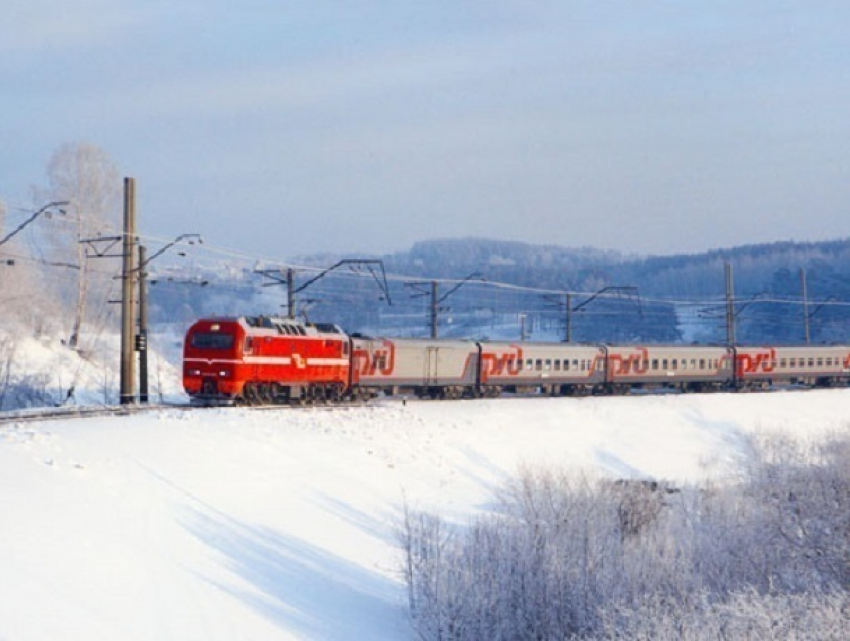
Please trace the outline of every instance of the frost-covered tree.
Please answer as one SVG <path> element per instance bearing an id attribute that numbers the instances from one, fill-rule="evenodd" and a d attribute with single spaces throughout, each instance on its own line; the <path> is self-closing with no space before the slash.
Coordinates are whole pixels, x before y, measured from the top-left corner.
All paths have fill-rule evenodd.
<path id="1" fill-rule="evenodd" d="M 118 227 L 121 186 L 119 171 L 108 153 L 95 145 L 83 142 L 62 144 L 53 154 L 47 168 L 48 186 L 46 193 L 52 201 L 70 201 L 67 210 L 72 228 L 51 237 L 58 259 L 79 265 L 76 301 L 71 332 L 68 343 L 72 347 L 77 347 L 91 294 L 100 298 L 104 298 L 104 292 L 92 291 L 92 267 L 88 259 L 86 247 L 81 240 L 104 234 L 113 235 Z"/>

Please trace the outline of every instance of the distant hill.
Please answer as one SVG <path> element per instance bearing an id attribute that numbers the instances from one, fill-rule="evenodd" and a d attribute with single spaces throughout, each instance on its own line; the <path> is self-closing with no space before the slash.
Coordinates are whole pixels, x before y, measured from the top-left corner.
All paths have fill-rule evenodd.
<path id="1" fill-rule="evenodd" d="M 380 257 L 390 277 L 388 299 L 365 270 L 354 280 L 349 270 L 331 273 L 301 294 L 298 311 L 336 322 L 350 330 L 405 335 L 426 335 L 430 290 L 421 283 L 428 280 L 457 281 L 440 285 L 440 336 L 517 337 L 522 322 L 533 339 L 561 340 L 567 333 L 566 299 L 554 292 L 572 292 L 572 339 L 582 341 L 724 341 L 725 263 L 733 265 L 738 340 L 756 342 L 772 341 L 799 342 L 804 336 L 801 269 L 806 271 L 812 340 L 825 341 L 849 340 L 847 319 L 850 300 L 850 239 L 821 242 L 780 242 L 668 256 L 641 256 L 588 247 L 574 248 L 478 238 L 428 240 L 416 243 L 409 250 Z M 210 275 L 210 287 L 187 298 L 184 291 L 171 303 L 160 297 L 158 309 L 167 313 L 173 304 L 180 305 L 180 315 L 171 312 L 169 318 L 185 318 L 230 308 L 243 313 L 285 313 L 283 288 L 262 288 L 250 272 L 242 273 L 235 282 L 233 272 L 226 276 Z M 327 267 L 344 258 L 360 257 L 323 254 L 296 258 L 297 264 Z"/>

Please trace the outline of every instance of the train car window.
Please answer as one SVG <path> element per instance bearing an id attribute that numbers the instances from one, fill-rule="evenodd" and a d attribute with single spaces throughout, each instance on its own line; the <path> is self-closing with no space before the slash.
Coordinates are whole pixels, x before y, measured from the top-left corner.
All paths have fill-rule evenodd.
<path id="1" fill-rule="evenodd" d="M 817 366 L 819 367 L 823 367 L 823 360 L 822 358 L 818 358 L 817 361 Z"/>
<path id="2" fill-rule="evenodd" d="M 543 363 L 542 359 L 536 359 L 535 367 L 537 371 L 541 371 L 543 368 Z"/>
<path id="3" fill-rule="evenodd" d="M 789 365 L 790 368 L 796 368 L 796 358 L 790 358 Z"/>
<path id="4" fill-rule="evenodd" d="M 565 359 L 564 362 L 564 370 L 566 371 L 570 371 L 570 361 L 567 359 Z"/>
<path id="5" fill-rule="evenodd" d="M 700 359 L 699 362 L 699 368 L 700 370 L 704 370 L 705 368 L 705 359 Z"/>
<path id="6" fill-rule="evenodd" d="M 557 359 L 554 362 L 554 367 L 555 371 L 560 371 L 561 369 L 561 360 Z"/>
<path id="7" fill-rule="evenodd" d="M 531 370 L 533 369 L 533 363 L 532 359 L 527 359 L 526 361 L 526 365 L 525 369 L 530 371 Z"/>
<path id="8" fill-rule="evenodd" d="M 586 371 L 587 367 L 587 361 L 585 360 L 581 360 L 581 371 Z"/>
<path id="9" fill-rule="evenodd" d="M 662 369 L 664 370 L 669 370 L 668 359 L 663 359 L 662 362 Z"/>
<path id="10" fill-rule="evenodd" d="M 551 371 L 552 369 L 552 363 L 551 359 L 546 359 L 545 364 L 545 368 L 547 371 Z"/>
<path id="11" fill-rule="evenodd" d="M 814 358 L 809 358 L 808 361 L 808 366 L 810 367 L 814 367 Z"/>
<path id="12" fill-rule="evenodd" d="M 203 349 L 229 349 L 233 347 L 235 337 L 231 334 L 215 333 L 196 333 L 192 335 L 191 343 L 192 347 Z"/>
<path id="13" fill-rule="evenodd" d="M 785 358 L 781 358 L 780 361 L 780 367 L 782 368 L 786 368 L 787 366 L 787 359 Z"/>
<path id="14" fill-rule="evenodd" d="M 659 360 L 657 359 L 653 359 L 652 362 L 652 369 L 657 371 L 659 368 Z"/>

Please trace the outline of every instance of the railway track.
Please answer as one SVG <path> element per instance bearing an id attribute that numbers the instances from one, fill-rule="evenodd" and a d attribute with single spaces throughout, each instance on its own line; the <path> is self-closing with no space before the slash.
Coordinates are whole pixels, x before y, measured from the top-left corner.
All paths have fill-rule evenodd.
<path id="1" fill-rule="evenodd" d="M 173 403 L 168 404 L 63 407 L 53 408 L 35 408 L 0 412 L 0 427 L 24 423 L 112 416 L 126 416 L 164 410 L 178 410 L 176 411 L 219 409 L 226 406 L 209 406 Z M 364 402 L 344 404 L 325 404 L 241 406 L 240 409 L 255 412 L 297 410 L 315 410 L 322 411 L 345 410 L 374 406 L 375 405 Z"/>
<path id="2" fill-rule="evenodd" d="M 167 409 L 190 409 L 192 406 L 175 404 L 171 405 L 157 404 L 153 405 L 94 406 L 65 407 L 49 408 L 33 408 L 0 412 L 0 426 L 12 424 L 46 421 L 111 416 L 126 416 L 158 410 Z"/>

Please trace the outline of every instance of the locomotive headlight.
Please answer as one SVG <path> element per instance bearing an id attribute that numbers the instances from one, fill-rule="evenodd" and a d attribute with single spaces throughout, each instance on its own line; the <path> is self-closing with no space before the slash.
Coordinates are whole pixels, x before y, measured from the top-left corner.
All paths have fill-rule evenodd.
<path id="1" fill-rule="evenodd" d="M 222 369 L 219 373 L 219 376 L 222 377 L 227 377 L 228 373 L 227 371 L 223 370 Z"/>
<path id="2" fill-rule="evenodd" d="M 188 371 L 189 375 L 194 376 L 200 376 L 201 373 L 199 369 L 193 369 Z"/>

